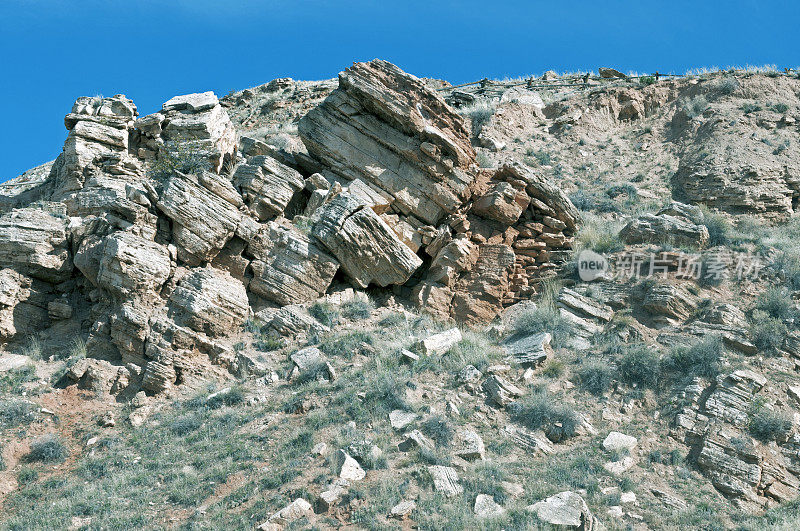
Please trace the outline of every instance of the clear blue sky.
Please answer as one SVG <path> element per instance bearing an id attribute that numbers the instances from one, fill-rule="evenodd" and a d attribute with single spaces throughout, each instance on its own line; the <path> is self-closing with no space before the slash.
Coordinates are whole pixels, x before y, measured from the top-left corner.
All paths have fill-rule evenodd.
<path id="1" fill-rule="evenodd" d="M 0 0 L 0 182 L 59 155 L 66 133 L 62 121 L 77 96 L 124 93 L 133 99 L 142 115 L 156 111 L 162 102 L 177 94 L 212 90 L 220 95 L 285 76 L 301 79 L 331 78 L 354 61 L 379 57 L 392 61 L 413 74 L 463 82 L 482 78 L 539 74 L 546 70 L 593 70 L 605 64 L 623 70 L 681 72 L 693 67 L 744 64 L 775 64 L 781 67 L 798 67 L 800 4 L 788 1 L 582 1 L 376 1 L 134 0 Z"/>

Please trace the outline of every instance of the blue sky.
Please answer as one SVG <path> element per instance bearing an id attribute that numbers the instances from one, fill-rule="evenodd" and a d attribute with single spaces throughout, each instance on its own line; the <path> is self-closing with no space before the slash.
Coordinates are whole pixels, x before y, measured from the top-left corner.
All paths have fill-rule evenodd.
<path id="1" fill-rule="evenodd" d="M 355 61 L 382 57 L 417 75 L 444 78 L 454 83 L 492 77 L 539 74 L 546 70 L 593 70 L 600 66 L 612 66 L 622 70 L 680 72 L 693 67 L 762 64 L 798 67 L 800 5 L 796 2 L 729 0 L 725 2 L 682 1 L 505 1 L 370 1 L 140 0 L 0 0 L 0 182 L 59 155 L 66 133 L 62 121 L 77 96 L 124 93 L 134 100 L 142 115 L 153 112 L 175 94 L 213 90 L 219 95 L 286 76 L 298 79 L 328 79 Z"/>

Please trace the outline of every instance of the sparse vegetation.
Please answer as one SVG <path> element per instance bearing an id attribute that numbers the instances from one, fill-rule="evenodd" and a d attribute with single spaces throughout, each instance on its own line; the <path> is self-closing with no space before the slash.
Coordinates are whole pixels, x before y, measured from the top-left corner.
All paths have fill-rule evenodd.
<path id="1" fill-rule="evenodd" d="M 329 327 L 336 325 L 339 321 L 340 315 L 340 310 L 331 304 L 326 302 L 318 302 L 309 307 L 309 313 L 322 324 Z"/>
<path id="2" fill-rule="evenodd" d="M 712 336 L 701 340 L 688 347 L 674 347 L 665 359 L 662 365 L 665 371 L 674 373 L 680 376 L 700 376 L 714 379 L 719 374 L 720 366 L 720 360 L 723 350 L 723 344 L 721 338 L 717 336 Z"/>
<path id="3" fill-rule="evenodd" d="M 685 100 L 684 100 L 681 106 L 688 118 L 692 119 L 702 115 L 709 107 L 709 103 L 703 95 L 699 95 Z"/>
<path id="4" fill-rule="evenodd" d="M 370 317 L 375 308 L 374 303 L 370 300 L 353 300 L 342 305 L 341 313 L 345 318 L 353 320 L 362 320 Z"/>
<path id="5" fill-rule="evenodd" d="M 616 374 L 615 369 L 606 362 L 595 360 L 584 363 L 577 371 L 578 382 L 581 388 L 597 396 L 602 396 L 609 389 Z"/>
<path id="6" fill-rule="evenodd" d="M 544 394 L 536 394 L 513 403 L 508 408 L 513 419 L 517 422 L 532 430 L 543 430 L 550 440 L 559 441 L 573 437 L 576 433 L 579 422 L 579 418 L 576 412 L 568 406 L 561 404 Z"/>
<path id="7" fill-rule="evenodd" d="M 627 384 L 641 388 L 656 388 L 659 382 L 660 376 L 660 361 L 658 355 L 645 345 L 635 345 L 626 349 L 618 362 L 619 376 L 620 380 Z"/>
<path id="8" fill-rule="evenodd" d="M 66 457 L 68 452 L 66 447 L 59 436 L 55 434 L 48 434 L 37 439 L 31 443 L 30 450 L 27 456 L 28 462 L 39 462 L 50 463 L 63 461 Z"/>
<path id="9" fill-rule="evenodd" d="M 787 415 L 773 410 L 762 404 L 756 404 L 751 412 L 747 427 L 751 435 L 757 439 L 764 442 L 774 441 L 788 436 L 792 429 L 793 423 L 791 417 Z"/>
<path id="10" fill-rule="evenodd" d="M 210 165 L 208 155 L 187 142 L 167 142 L 155 161 L 151 162 L 148 168 L 148 177 L 159 180 L 169 177 L 176 171 L 183 173 L 193 174 L 209 169 Z"/>
<path id="11" fill-rule="evenodd" d="M 469 118 L 471 122 L 473 136 L 477 137 L 480 133 L 484 125 L 486 125 L 495 113 L 497 105 L 492 101 L 487 99 L 483 99 L 472 105 L 458 109 L 458 113 Z"/>

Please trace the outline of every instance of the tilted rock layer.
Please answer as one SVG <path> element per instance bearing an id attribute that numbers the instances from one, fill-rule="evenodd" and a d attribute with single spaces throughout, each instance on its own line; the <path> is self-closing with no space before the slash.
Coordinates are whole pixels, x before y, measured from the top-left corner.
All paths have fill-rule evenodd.
<path id="1" fill-rule="evenodd" d="M 0 223 L 0 339 L 17 342 L 25 334 L 71 319 L 84 329 L 90 355 L 124 366 L 124 382 L 152 392 L 166 391 L 176 384 L 198 383 L 219 370 L 239 371 L 246 364 L 232 347 L 232 337 L 251 314 L 267 309 L 310 302 L 324 295 L 337 275 L 357 288 L 390 287 L 435 314 L 471 322 L 490 320 L 506 306 L 533 293 L 535 280 L 551 273 L 566 256 L 577 221 L 577 211 L 559 188 L 512 160 L 497 171 L 478 169 L 469 124 L 421 80 L 384 61 L 357 64 L 340 75 L 339 86 L 298 122 L 302 145 L 290 153 L 251 138 L 238 139 L 231 119 L 212 92 L 173 97 L 156 113 L 142 117 L 126 96 L 79 98 L 64 121 L 69 133 L 62 153 L 54 163 L 37 168 L 3 188 Z"/>

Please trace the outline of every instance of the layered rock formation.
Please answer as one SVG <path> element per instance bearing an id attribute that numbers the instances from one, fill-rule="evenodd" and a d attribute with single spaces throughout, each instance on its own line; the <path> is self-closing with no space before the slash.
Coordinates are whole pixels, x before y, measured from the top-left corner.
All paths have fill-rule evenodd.
<path id="1" fill-rule="evenodd" d="M 85 323 L 90 355 L 124 365 L 127 383 L 157 394 L 177 384 L 199 382 L 220 367 L 235 372 L 248 361 L 239 359 L 229 340 L 249 315 L 263 309 L 310 302 L 325 294 L 337 274 L 357 288 L 393 287 L 436 315 L 472 322 L 492 319 L 505 306 L 534 293 L 533 281 L 552 272 L 564 258 L 577 223 L 577 211 L 559 189 L 520 164 L 510 162 L 497 171 L 478 170 L 468 124 L 421 81 L 383 60 L 357 64 L 341 74 L 338 88 L 300 121 L 299 131 L 306 148 L 289 155 L 253 139 L 242 139 L 246 154 L 238 154 L 235 127 L 212 92 L 173 97 L 156 113 L 142 117 L 126 96 L 79 98 L 65 120 L 69 134 L 58 160 L 3 188 L 0 223 L 1 338 L 14 342 L 24 333 L 70 319 Z M 274 326 L 313 328 L 292 317 Z"/>

